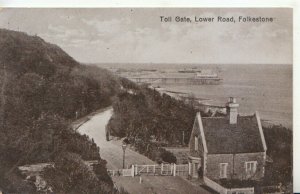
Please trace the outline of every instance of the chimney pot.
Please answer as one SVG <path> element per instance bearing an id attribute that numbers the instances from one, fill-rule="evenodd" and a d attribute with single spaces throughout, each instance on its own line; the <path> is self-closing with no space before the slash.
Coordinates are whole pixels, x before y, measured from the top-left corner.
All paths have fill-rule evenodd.
<path id="1" fill-rule="evenodd" d="M 226 108 L 227 106 L 227 114 L 229 118 L 229 123 L 232 124 L 236 124 L 237 122 L 238 110 L 239 104 L 236 103 L 236 99 L 234 97 L 230 97 L 229 99 Z"/>

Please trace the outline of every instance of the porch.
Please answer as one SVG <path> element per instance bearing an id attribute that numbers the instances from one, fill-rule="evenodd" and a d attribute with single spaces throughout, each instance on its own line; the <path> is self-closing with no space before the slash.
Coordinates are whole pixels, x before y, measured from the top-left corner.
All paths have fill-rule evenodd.
<path id="1" fill-rule="evenodd" d="M 189 156 L 188 159 L 189 172 L 189 176 L 192 178 L 198 179 L 200 177 L 198 176 L 202 176 L 200 178 L 203 176 L 203 172 L 202 165 L 201 161 L 202 161 L 200 157 L 197 157 Z"/>

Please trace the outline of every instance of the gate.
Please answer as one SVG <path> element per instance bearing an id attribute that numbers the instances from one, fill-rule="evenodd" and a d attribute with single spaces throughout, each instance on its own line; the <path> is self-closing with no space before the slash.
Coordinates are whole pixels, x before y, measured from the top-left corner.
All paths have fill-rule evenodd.
<path id="1" fill-rule="evenodd" d="M 189 168 L 188 164 L 184 164 L 180 165 L 176 165 L 176 176 L 188 176 Z"/>
<path id="2" fill-rule="evenodd" d="M 170 176 L 172 176 L 174 171 L 174 164 L 163 164 L 162 162 L 161 167 L 161 175 Z"/>
<path id="3" fill-rule="evenodd" d="M 126 169 L 109 170 L 107 170 L 108 174 L 111 176 L 130 176 L 134 177 L 134 168 L 132 165 L 132 168 Z"/>
<path id="4" fill-rule="evenodd" d="M 132 176 L 133 174 L 132 173 L 132 169 L 122 169 L 122 175 L 125 176 Z"/>
<path id="5" fill-rule="evenodd" d="M 135 175 L 147 174 L 154 175 L 158 174 L 160 167 L 159 169 L 159 165 L 134 165 L 135 171 Z"/>

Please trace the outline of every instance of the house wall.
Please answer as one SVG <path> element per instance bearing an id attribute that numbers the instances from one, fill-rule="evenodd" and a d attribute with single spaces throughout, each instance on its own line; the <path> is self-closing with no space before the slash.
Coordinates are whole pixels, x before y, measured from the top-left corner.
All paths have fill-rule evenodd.
<path id="1" fill-rule="evenodd" d="M 252 177 L 251 178 L 251 179 L 256 180 L 258 180 L 264 177 L 265 159 L 265 152 L 260 152 L 262 153 L 257 153 L 237 154 L 235 158 L 236 162 L 237 161 L 235 165 L 235 172 L 237 172 L 237 178 L 240 179 L 246 179 L 248 178 L 245 172 L 245 162 L 250 161 L 257 161 L 257 166 L 255 175 Z"/>
<path id="2" fill-rule="evenodd" d="M 214 155 L 208 154 L 207 157 L 206 162 L 206 166 L 205 175 L 211 179 L 215 180 L 220 178 L 220 163 L 228 163 L 227 170 L 227 172 L 232 172 L 232 154 L 212 154 Z M 229 177 L 229 174 L 227 174 L 227 177 Z"/>
<path id="3" fill-rule="evenodd" d="M 210 178 L 214 180 L 220 179 L 220 163 L 228 163 L 227 172 L 227 178 L 238 179 L 242 180 L 247 179 L 257 180 L 261 179 L 264 175 L 265 157 L 265 152 L 262 152 L 258 153 L 252 153 L 230 154 L 207 154 L 205 175 Z M 245 162 L 249 162 L 250 161 L 257 161 L 256 172 L 253 176 L 249 177 L 250 176 L 246 174 Z"/>

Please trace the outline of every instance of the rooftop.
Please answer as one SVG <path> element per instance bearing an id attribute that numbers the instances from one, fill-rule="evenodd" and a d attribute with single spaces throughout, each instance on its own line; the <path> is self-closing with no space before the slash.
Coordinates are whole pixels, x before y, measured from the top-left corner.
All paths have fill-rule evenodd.
<path id="1" fill-rule="evenodd" d="M 259 130 L 257 119 L 255 115 L 249 116 L 237 116 L 237 124 L 229 124 L 228 117 L 218 117 L 202 118 L 203 128 L 207 146 L 208 153 L 213 154 L 243 153 L 263 152 L 264 150 Z"/>

